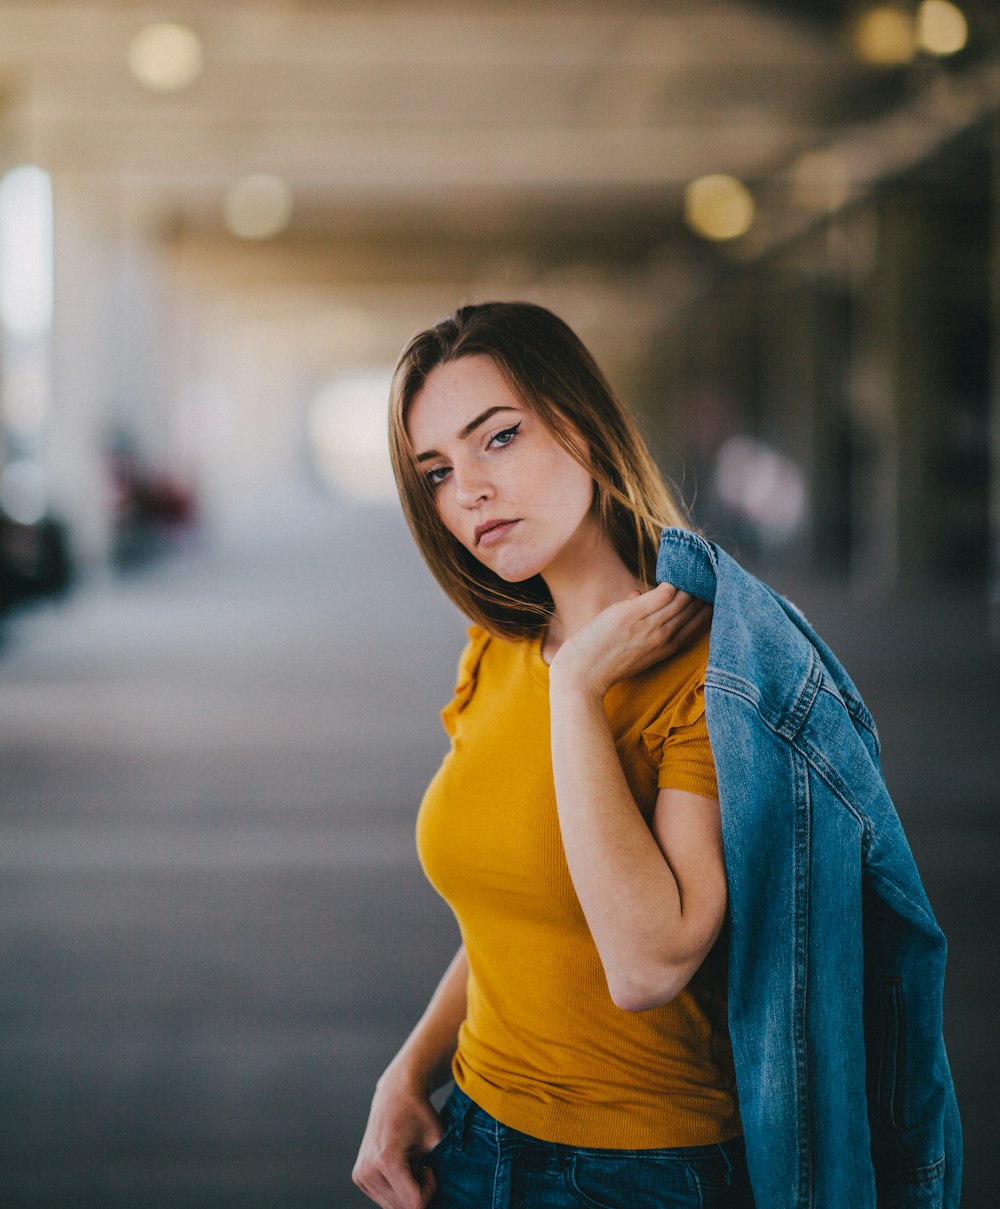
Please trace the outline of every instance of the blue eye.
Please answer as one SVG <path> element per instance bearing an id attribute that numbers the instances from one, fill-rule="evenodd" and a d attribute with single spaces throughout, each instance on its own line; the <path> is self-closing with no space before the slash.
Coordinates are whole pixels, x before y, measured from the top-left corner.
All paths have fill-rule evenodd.
<path id="1" fill-rule="evenodd" d="M 497 433 L 491 438 L 490 443 L 502 447 L 509 445 L 514 440 L 518 433 L 520 426 L 520 422 L 509 428 Z"/>
<path id="2" fill-rule="evenodd" d="M 425 477 L 432 488 L 436 487 L 442 482 L 444 478 L 449 472 L 449 467 L 437 467 L 427 472 Z"/>

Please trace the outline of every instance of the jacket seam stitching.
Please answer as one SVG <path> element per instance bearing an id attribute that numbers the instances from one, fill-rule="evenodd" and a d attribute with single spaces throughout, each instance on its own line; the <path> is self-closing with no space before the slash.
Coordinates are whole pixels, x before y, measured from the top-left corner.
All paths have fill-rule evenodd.
<path id="1" fill-rule="evenodd" d="M 715 669 L 710 666 L 706 669 L 705 682 L 706 687 L 712 687 L 741 696 L 752 703 L 759 710 L 760 695 L 752 681 Z"/>
<path id="2" fill-rule="evenodd" d="M 870 881 L 874 887 L 880 887 L 883 891 L 882 896 L 892 907 L 899 903 L 903 904 L 923 920 L 929 932 L 940 933 L 940 927 L 932 914 L 923 906 L 902 891 L 897 882 L 874 870 L 869 865 L 867 872 Z"/>
<path id="3" fill-rule="evenodd" d="M 843 783 L 819 751 L 799 738 L 793 741 L 767 718 L 759 708 L 759 701 L 749 693 L 740 691 L 733 685 L 724 685 L 706 677 L 705 686 L 740 697 L 752 705 L 765 726 L 794 752 L 798 752 L 825 782 L 844 807 L 855 818 L 863 832 L 863 851 L 866 855 L 872 842 L 872 826 L 870 818 L 852 802 Z"/>
<path id="4" fill-rule="evenodd" d="M 843 806 L 855 818 L 863 832 L 863 851 L 866 855 L 872 842 L 872 824 L 867 815 L 852 802 L 841 779 L 837 776 L 835 770 L 813 746 L 802 741 L 798 735 L 794 740 L 771 722 L 760 709 L 759 699 L 749 692 L 741 691 L 736 684 L 724 684 L 706 675 L 705 687 L 739 697 L 751 705 L 767 729 L 787 746 L 791 752 L 798 752 L 825 782 Z"/>
<path id="5" fill-rule="evenodd" d="M 871 837 L 872 825 L 870 818 L 852 799 L 843 780 L 821 751 L 800 739 L 794 745 L 802 754 L 809 764 L 828 786 L 845 809 L 849 811 L 863 829 L 866 837 Z"/>
<path id="6" fill-rule="evenodd" d="M 779 726 L 766 716 L 761 706 L 761 695 L 756 685 L 751 681 L 709 665 L 706 671 L 705 685 L 740 696 L 752 704 L 764 722 L 772 731 L 785 737 L 793 737 L 796 732 L 783 725 Z M 835 686 L 827 686 L 820 674 L 808 701 L 811 707 L 820 692 L 825 692 L 844 707 L 853 721 L 858 723 L 872 739 L 875 747 L 875 761 L 877 765 L 880 746 L 877 729 L 851 710 L 848 702 Z M 789 720 L 798 712 L 801 702 L 809 687 L 808 682 L 789 714 Z M 814 660 L 819 660 L 818 653 L 813 652 Z M 817 670 L 814 663 L 809 671 Z"/>
<path id="7" fill-rule="evenodd" d="M 937 1181 L 941 1176 L 946 1167 L 946 1155 L 942 1156 L 931 1163 L 917 1168 L 904 1168 L 888 1170 L 880 1173 L 882 1178 L 896 1184 L 928 1184 Z"/>
<path id="8" fill-rule="evenodd" d="M 867 857 L 873 839 L 871 821 L 865 813 L 855 806 L 847 792 L 846 787 L 833 768 L 818 749 L 801 739 L 800 731 L 792 738 L 773 723 L 763 712 L 760 706 L 759 696 L 748 690 L 753 687 L 750 683 L 733 678 L 731 683 L 725 683 L 713 676 L 706 675 L 705 687 L 743 699 L 754 708 L 755 712 L 767 729 L 793 751 L 800 752 L 808 763 L 825 782 L 841 803 L 852 815 L 862 829 L 862 853 Z"/>
<path id="9" fill-rule="evenodd" d="M 796 1110 L 798 1129 L 798 1186 L 796 1203 L 805 1206 L 812 1202 L 810 1100 L 807 1051 L 809 872 L 811 806 L 807 763 L 791 745 L 795 780 L 795 943 L 793 1028 L 796 1059 Z"/>
<path id="10" fill-rule="evenodd" d="M 862 828 L 862 855 L 864 869 L 871 882 L 886 889 L 896 900 L 905 904 L 933 929 L 939 930 L 936 919 L 922 904 L 903 892 L 898 883 L 893 879 L 886 877 L 871 867 L 869 859 L 871 848 L 874 842 L 874 829 L 870 817 L 853 804 L 841 780 L 833 775 L 834 771 L 815 749 L 807 750 L 803 744 L 795 744 L 795 748 L 803 753 L 809 764 L 827 785 L 838 801 L 857 821 Z"/>
<path id="11" fill-rule="evenodd" d="M 691 546 L 703 553 L 711 562 L 713 571 L 718 572 L 718 558 L 717 553 L 713 545 L 700 535 L 680 527 L 668 527 L 662 534 L 668 541 Z"/>
<path id="12" fill-rule="evenodd" d="M 792 709 L 780 723 L 767 716 L 762 707 L 761 697 L 753 683 L 730 674 L 709 668 L 706 674 L 704 683 L 706 689 L 710 688 L 742 698 L 748 702 L 771 732 L 791 744 L 811 709 L 818 691 L 818 685 L 808 676 Z M 803 709 L 803 700 L 809 698 L 807 705 Z M 801 711 L 803 715 L 800 720 L 797 716 Z"/>
<path id="13" fill-rule="evenodd" d="M 809 696 L 809 707 L 795 729 L 786 724 L 779 725 L 765 714 L 762 708 L 760 694 L 754 691 L 755 687 L 752 683 L 725 673 L 714 673 L 710 670 L 706 674 L 704 684 L 706 689 L 711 689 L 741 698 L 751 705 L 760 719 L 770 732 L 794 749 L 799 750 L 808 758 L 807 746 L 798 741 L 798 735 L 802 725 L 809 712 L 818 692 L 818 687 L 813 683 L 814 690 Z M 788 717 L 800 711 L 798 702 Z M 800 702 L 807 694 L 805 687 L 800 695 Z"/>
<path id="14" fill-rule="evenodd" d="M 788 714 L 783 725 L 777 728 L 779 733 L 791 741 L 798 734 L 812 708 L 821 684 L 820 662 L 819 657 L 815 650 L 811 650 L 809 667 L 792 709 Z"/>

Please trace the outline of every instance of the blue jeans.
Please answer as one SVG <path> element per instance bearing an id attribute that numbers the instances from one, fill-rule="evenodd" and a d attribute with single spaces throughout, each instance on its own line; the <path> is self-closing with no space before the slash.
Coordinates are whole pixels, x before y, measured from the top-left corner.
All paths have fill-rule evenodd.
<path id="1" fill-rule="evenodd" d="M 446 1134 L 423 1160 L 434 1172 L 438 1190 L 428 1209 L 753 1209 L 741 1137 L 719 1145 L 647 1150 L 625 1150 L 584 1148 L 541 1141 L 497 1122 L 456 1087 L 442 1112 Z"/>

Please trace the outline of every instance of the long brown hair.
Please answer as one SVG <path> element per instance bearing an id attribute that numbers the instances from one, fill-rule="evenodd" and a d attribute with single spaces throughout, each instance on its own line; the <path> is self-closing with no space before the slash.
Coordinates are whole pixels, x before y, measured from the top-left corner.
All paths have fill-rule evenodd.
<path id="1" fill-rule="evenodd" d="M 521 302 L 492 302 L 461 307 L 452 315 L 414 336 L 402 352 L 392 381 L 389 418 L 390 451 L 404 513 L 422 555 L 441 587 L 463 613 L 492 633 L 512 640 L 537 636 L 551 618 L 552 600 L 540 575 L 519 583 L 508 583 L 478 561 L 442 524 L 427 477 L 417 467 L 407 428 L 410 407 L 433 368 L 465 356 L 485 354 L 493 360 L 515 394 L 541 420 L 560 444 L 590 473 L 594 481 L 594 509 L 626 568 L 646 585 L 652 585 L 661 527 L 688 523 L 638 431 L 588 350 L 567 324 L 542 306 Z"/>

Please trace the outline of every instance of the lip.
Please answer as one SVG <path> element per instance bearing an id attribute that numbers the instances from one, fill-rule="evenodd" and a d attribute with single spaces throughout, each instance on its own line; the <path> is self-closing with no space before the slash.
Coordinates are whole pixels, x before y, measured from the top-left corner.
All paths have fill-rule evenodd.
<path id="1" fill-rule="evenodd" d="M 504 539 L 514 526 L 518 523 L 517 519 L 506 518 L 488 521 L 476 527 L 474 533 L 475 545 L 480 546 L 490 546 Z"/>

